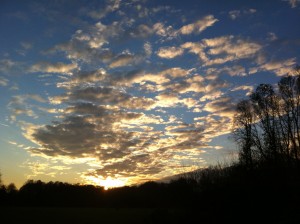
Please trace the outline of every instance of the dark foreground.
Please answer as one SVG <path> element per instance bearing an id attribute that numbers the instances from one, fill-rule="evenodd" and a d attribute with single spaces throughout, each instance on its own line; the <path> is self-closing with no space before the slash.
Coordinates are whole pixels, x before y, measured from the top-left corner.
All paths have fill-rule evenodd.
<path id="1" fill-rule="evenodd" d="M 55 224 L 60 223 L 69 224 L 95 224 L 106 223 L 121 224 L 164 223 L 225 223 L 280 223 L 284 224 L 289 223 L 299 223 L 300 217 L 300 212 L 295 210 L 281 212 L 277 211 L 268 211 L 268 208 L 260 212 L 253 208 L 252 212 L 248 214 L 239 214 L 241 208 L 237 209 L 224 208 L 223 212 L 218 210 L 214 211 L 177 209 L 149 208 L 140 209 L 136 208 L 121 208 L 117 209 L 113 208 L 79 208 L 41 207 L 6 207 L 1 209 L 1 223 L 27 223 L 34 224 L 38 223 L 49 224 Z"/>
<path id="2" fill-rule="evenodd" d="M 18 190 L 12 186 L 2 187 L 0 193 L 0 223 L 31 223 L 54 224 L 58 223 L 73 224 L 118 223 L 124 224 L 143 223 L 170 223 L 174 224 L 181 223 L 231 223 L 280 223 L 284 224 L 291 223 L 300 223 L 300 164 L 296 163 L 292 166 L 288 165 L 272 166 L 268 164 L 262 164 L 253 169 L 236 164 L 226 168 L 214 167 L 190 174 L 180 179 L 167 183 L 148 182 L 139 186 L 123 187 L 106 191 L 100 187 L 85 185 L 75 185 L 57 182 L 44 183 L 40 181 L 29 181 Z"/>

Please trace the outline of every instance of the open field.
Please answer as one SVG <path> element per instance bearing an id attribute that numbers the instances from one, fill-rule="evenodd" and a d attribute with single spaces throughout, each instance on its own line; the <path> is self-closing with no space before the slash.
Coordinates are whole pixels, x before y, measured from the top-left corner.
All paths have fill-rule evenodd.
<path id="1" fill-rule="evenodd" d="M 185 213 L 183 210 L 167 209 L 136 209 L 122 208 L 118 209 L 112 208 L 68 208 L 50 207 L 46 208 L 32 207 L 1 207 L 0 216 L 1 223 L 25 223 L 34 224 L 38 223 L 45 224 L 70 223 L 75 224 L 81 224 L 120 223 L 124 224 L 147 223 L 187 223 L 184 221 Z"/>
<path id="2" fill-rule="evenodd" d="M 246 215 L 233 208 L 225 208 L 226 211 L 198 210 L 173 209 L 151 208 L 87 208 L 55 207 L 0 207 L 0 223 L 15 224 L 24 224 L 22 223 L 36 224 L 103 224 L 166 224 L 170 223 L 175 224 L 193 224 L 197 223 L 206 224 L 211 224 L 228 222 L 233 223 L 256 223 L 258 220 L 264 223 L 294 224 L 299 223 L 300 218 L 300 214 L 295 210 L 273 213 L 267 210 L 256 215 Z"/>

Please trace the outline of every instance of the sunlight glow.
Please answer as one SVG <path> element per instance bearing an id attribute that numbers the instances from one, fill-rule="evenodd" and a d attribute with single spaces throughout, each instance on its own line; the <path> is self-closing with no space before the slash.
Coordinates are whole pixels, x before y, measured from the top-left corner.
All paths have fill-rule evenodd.
<path id="1" fill-rule="evenodd" d="M 104 178 L 101 176 L 96 177 L 94 176 L 89 176 L 87 177 L 86 178 L 87 182 L 90 184 L 98 185 L 104 187 L 105 190 L 107 190 L 111 188 L 120 187 L 121 187 L 127 184 L 127 181 L 125 180 L 118 179 L 114 179 L 111 177 Z"/>
<path id="2" fill-rule="evenodd" d="M 125 182 L 121 180 L 117 179 L 113 179 L 110 177 L 105 178 L 107 179 L 101 180 L 100 181 L 100 185 L 104 187 L 105 191 L 106 190 L 110 188 L 120 187 L 125 185 Z"/>

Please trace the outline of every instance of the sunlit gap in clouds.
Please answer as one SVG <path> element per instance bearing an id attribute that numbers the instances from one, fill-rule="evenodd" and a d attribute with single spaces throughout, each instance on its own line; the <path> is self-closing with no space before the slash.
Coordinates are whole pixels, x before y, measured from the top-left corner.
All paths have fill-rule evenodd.
<path id="1" fill-rule="evenodd" d="M 123 179 L 119 179 L 113 178 L 109 176 L 105 178 L 104 178 L 101 176 L 87 176 L 86 178 L 86 182 L 89 184 L 97 185 L 98 186 L 104 187 L 105 191 L 106 190 L 113 188 L 120 187 L 127 185 L 127 180 Z"/>

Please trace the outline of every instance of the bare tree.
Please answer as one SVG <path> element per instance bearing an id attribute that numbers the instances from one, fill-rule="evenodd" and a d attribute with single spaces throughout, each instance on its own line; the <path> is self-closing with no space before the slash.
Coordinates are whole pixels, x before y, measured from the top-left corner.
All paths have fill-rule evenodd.
<path id="1" fill-rule="evenodd" d="M 237 112 L 234 118 L 234 123 L 237 128 L 235 130 L 235 139 L 239 144 L 241 148 L 239 155 L 240 162 L 241 162 L 246 165 L 252 167 L 253 165 L 253 160 L 252 147 L 254 142 L 253 141 L 253 133 L 252 135 L 253 127 L 252 129 L 254 119 L 253 116 L 253 109 L 250 101 L 248 100 L 241 100 L 237 105 L 236 110 Z"/>
<path id="2" fill-rule="evenodd" d="M 254 161 L 259 161 L 266 160 L 276 162 L 288 159 L 289 160 L 293 159 L 300 160 L 300 69 L 299 67 L 294 70 L 293 75 L 289 75 L 281 79 L 278 84 L 278 91 L 275 91 L 273 87 L 269 84 L 260 84 L 250 96 L 250 99 L 241 101 L 237 104 L 234 125 L 235 128 L 233 133 L 235 141 L 240 145 L 240 162 L 252 168 Z"/>

